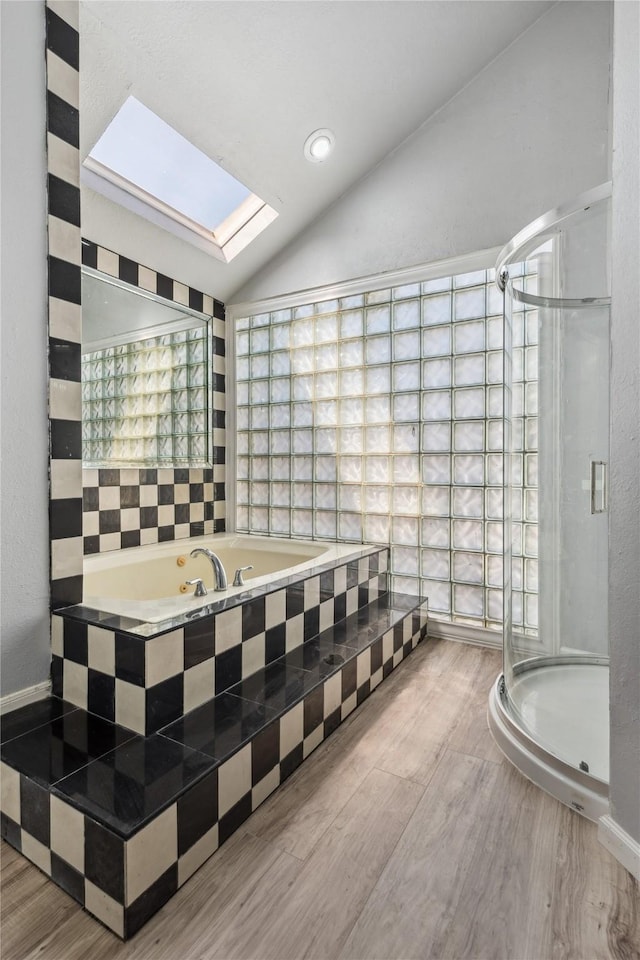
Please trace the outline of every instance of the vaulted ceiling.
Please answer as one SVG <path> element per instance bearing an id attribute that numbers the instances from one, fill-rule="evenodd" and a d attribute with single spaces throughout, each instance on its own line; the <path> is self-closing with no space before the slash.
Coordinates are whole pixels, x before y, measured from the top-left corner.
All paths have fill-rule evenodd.
<path id="1" fill-rule="evenodd" d="M 203 276 L 202 285 L 224 301 L 326 209 L 439 109 L 553 4 L 539 0 L 437 0 L 374 2 L 367 0 L 258 0 L 168 0 L 144 2 L 85 1 L 81 3 L 81 152 L 85 157 L 126 98 L 132 94 L 279 211 L 279 218 L 230 264 L 220 264 L 193 247 L 193 258 Z M 335 131 L 336 148 L 327 162 L 313 165 L 302 156 L 306 135 L 322 126 Z M 85 189 L 83 197 L 83 232 L 102 243 L 102 224 L 110 203 Z M 130 212 L 121 211 L 117 218 L 125 233 Z"/>

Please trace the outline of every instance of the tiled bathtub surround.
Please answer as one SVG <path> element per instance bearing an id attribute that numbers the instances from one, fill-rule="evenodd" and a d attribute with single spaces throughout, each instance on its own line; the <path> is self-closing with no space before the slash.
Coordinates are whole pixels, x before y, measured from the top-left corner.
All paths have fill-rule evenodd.
<path id="1" fill-rule="evenodd" d="M 135 634 L 136 622 L 80 607 L 52 616 L 52 681 L 54 694 L 81 708 L 146 736 L 252 675 L 379 598 L 387 589 L 387 548 L 354 549 L 354 559 L 310 576 L 289 576 L 286 586 L 259 587 L 215 603 L 216 611 L 168 629 L 168 624 L 141 625 L 147 635 Z"/>
<path id="2" fill-rule="evenodd" d="M 83 469 L 83 545 L 85 554 L 100 552 L 207 533 L 224 531 L 226 511 L 225 496 L 225 336 L 224 305 L 216 299 L 91 242 L 82 240 L 82 263 L 173 302 L 212 316 L 212 438 L 213 466 L 206 468 L 137 468 Z"/>
<path id="3" fill-rule="evenodd" d="M 426 633 L 426 604 L 421 601 L 387 594 L 216 697 L 181 719 L 144 738 L 54 697 L 2 717 L 2 836 L 114 932 L 125 938 L 133 935 L 300 764 L 339 725 L 411 651 Z"/>
<path id="4" fill-rule="evenodd" d="M 500 628 L 502 615 L 502 450 L 503 335 L 502 297 L 494 283 L 494 270 L 481 270 L 253 315 L 236 321 L 237 387 L 237 529 L 257 534 L 391 543 L 391 589 L 428 596 L 434 617 L 475 626 Z M 514 431 L 517 437 L 522 483 L 513 507 L 522 526 L 522 551 L 513 568 L 528 602 L 521 608 L 533 611 L 537 592 L 537 312 L 518 305 L 514 350 Z M 528 275 L 525 288 L 535 293 L 537 277 Z"/>
<path id="5" fill-rule="evenodd" d="M 85 555 L 224 531 L 225 515 L 224 482 L 214 483 L 213 478 L 221 468 L 97 469 L 84 468 L 83 473 L 83 526 Z"/>

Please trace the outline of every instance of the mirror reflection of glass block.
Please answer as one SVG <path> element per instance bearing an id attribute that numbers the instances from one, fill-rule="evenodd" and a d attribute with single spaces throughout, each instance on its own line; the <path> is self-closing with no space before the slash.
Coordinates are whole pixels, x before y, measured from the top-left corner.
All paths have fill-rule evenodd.
<path id="1" fill-rule="evenodd" d="M 453 547 L 459 549 L 477 551 L 482 551 L 484 546 L 484 534 L 483 525 L 480 520 L 456 520 L 452 520 L 452 527 Z"/>
<path id="2" fill-rule="evenodd" d="M 514 625 L 522 626 L 523 622 L 523 598 L 522 593 L 513 590 L 511 596 L 511 605 L 512 621 Z"/>
<path id="3" fill-rule="evenodd" d="M 337 474 L 336 458 L 331 456 L 319 456 L 315 458 L 315 480 L 322 482 L 335 482 Z"/>
<path id="4" fill-rule="evenodd" d="M 486 558 L 486 581 L 488 585 L 502 589 L 503 583 L 503 558 L 498 556 L 488 555 Z"/>
<path id="5" fill-rule="evenodd" d="M 450 483 L 451 477 L 451 459 L 449 455 L 424 455 L 422 458 L 422 478 L 424 484 L 446 484 Z"/>
<path id="6" fill-rule="evenodd" d="M 486 514 L 489 519 L 503 519 L 503 491 L 500 489 L 488 489 L 486 492 Z"/>
<path id="7" fill-rule="evenodd" d="M 359 425 L 363 423 L 364 417 L 364 406 L 362 398 L 349 398 L 340 400 L 340 423 L 344 425 Z"/>
<path id="8" fill-rule="evenodd" d="M 251 383 L 250 397 L 252 404 L 265 404 L 268 402 L 269 388 L 269 380 L 256 380 Z"/>
<path id="9" fill-rule="evenodd" d="M 336 343 L 332 343 L 316 347 L 315 354 L 315 369 L 318 371 L 324 371 L 336 369 L 338 365 L 338 348 Z"/>
<path id="10" fill-rule="evenodd" d="M 341 367 L 357 367 L 362 365 L 363 361 L 363 344 L 362 340 L 348 340 L 340 344 L 339 353 L 339 358 Z"/>
<path id="11" fill-rule="evenodd" d="M 364 302 L 364 294 L 356 294 L 347 297 L 341 298 L 339 302 L 339 307 L 341 311 L 350 310 L 350 309 L 363 306 Z"/>
<path id="12" fill-rule="evenodd" d="M 291 461 L 290 457 L 281 457 L 275 456 L 270 459 L 270 476 L 272 480 L 289 480 L 290 476 Z"/>
<path id="13" fill-rule="evenodd" d="M 270 373 L 272 377 L 289 377 L 291 372 L 291 359 L 289 353 L 281 352 L 273 352 L 270 357 Z"/>
<path id="14" fill-rule="evenodd" d="M 289 484 L 280 482 L 270 483 L 271 489 L 271 502 L 273 506 L 289 506 L 291 493 Z"/>
<path id="15" fill-rule="evenodd" d="M 245 382 L 246 383 L 236 383 L 236 398 L 239 405 L 247 404 L 249 401 L 249 384 Z"/>
<path id="16" fill-rule="evenodd" d="M 449 551 L 433 549 L 422 549 L 421 554 L 421 558 L 422 576 L 432 579 L 449 579 L 450 575 L 450 556 Z"/>
<path id="17" fill-rule="evenodd" d="M 533 453 L 525 455 L 525 477 L 527 486 L 534 487 L 538 485 L 538 457 L 536 453 Z"/>
<path id="18" fill-rule="evenodd" d="M 269 329 L 265 326 L 264 328 L 254 329 L 251 332 L 251 354 L 268 352 L 270 344 Z"/>
<path id="19" fill-rule="evenodd" d="M 251 529 L 260 532 L 268 532 L 268 509 L 261 507 L 250 507 L 250 517 Z"/>
<path id="20" fill-rule="evenodd" d="M 525 433 L 524 442 L 526 450 L 530 451 L 537 450 L 538 446 L 538 418 L 527 418 L 525 424 Z"/>
<path id="21" fill-rule="evenodd" d="M 427 297 L 423 302 L 423 321 L 424 325 L 435 325 L 451 322 L 451 295 L 447 294 L 436 295 Z"/>
<path id="22" fill-rule="evenodd" d="M 484 421 L 464 421 L 458 422 L 454 421 L 454 447 L 455 451 L 466 452 L 482 452 L 484 448 Z"/>
<path id="23" fill-rule="evenodd" d="M 340 320 L 340 331 L 341 337 L 347 339 L 349 338 L 362 337 L 364 332 L 363 321 L 363 310 L 350 310 L 342 313 Z"/>
<path id="24" fill-rule="evenodd" d="M 321 454 L 335 454 L 337 451 L 337 430 L 329 428 L 316 428 L 315 432 L 315 452 Z"/>
<path id="25" fill-rule="evenodd" d="M 485 416 L 485 395 L 484 387 L 470 387 L 454 389 L 454 419 L 477 419 Z"/>
<path id="26" fill-rule="evenodd" d="M 421 536 L 423 546 L 448 549 L 450 545 L 450 523 L 449 519 L 441 518 L 423 518 L 421 522 Z"/>
<path id="27" fill-rule="evenodd" d="M 367 397 L 365 401 L 365 419 L 367 423 L 377 423 L 386 424 L 390 419 L 390 398 L 388 395 L 380 396 Z"/>
<path id="28" fill-rule="evenodd" d="M 393 369 L 393 391 L 420 390 L 420 361 L 414 362 L 409 362 L 394 364 Z"/>
<path id="29" fill-rule="evenodd" d="M 270 398 L 272 403 L 287 403 L 290 398 L 290 380 L 282 378 L 280 379 L 273 379 L 270 383 Z"/>
<path id="30" fill-rule="evenodd" d="M 388 483 L 390 479 L 390 461 L 388 456 L 367 456 L 364 461 L 365 465 L 365 478 L 367 482 L 376 483 Z"/>
<path id="31" fill-rule="evenodd" d="M 292 326 L 292 345 L 295 347 L 302 347 L 311 345 L 314 341 L 314 323 L 312 319 L 308 318 L 304 318 L 295 321 Z"/>
<path id="32" fill-rule="evenodd" d="M 423 330 L 422 337 L 422 353 L 423 357 L 448 356 L 451 352 L 451 327 L 447 325 L 445 326 L 434 326 Z"/>
<path id="33" fill-rule="evenodd" d="M 419 527 L 417 518 L 409 517 L 392 517 L 392 543 L 413 546 L 418 546 Z"/>
<path id="34" fill-rule="evenodd" d="M 537 523 L 538 519 L 538 493 L 537 489 L 528 489 L 524 491 L 525 501 L 525 508 L 524 519 L 531 523 Z"/>
<path id="35" fill-rule="evenodd" d="M 366 393 L 369 395 L 389 394 L 390 390 L 390 370 L 388 366 L 368 366 L 365 370 Z"/>
<path id="36" fill-rule="evenodd" d="M 366 308 L 365 328 L 367 336 L 388 332 L 390 329 L 390 307 L 387 305 Z"/>
<path id="37" fill-rule="evenodd" d="M 293 377 L 293 398 L 296 400 L 308 400 L 313 398 L 314 394 L 314 385 L 313 376 L 307 375 L 302 375 Z"/>
<path id="38" fill-rule="evenodd" d="M 430 422 L 423 424 L 422 431 L 422 449 L 429 452 L 436 451 L 450 451 L 451 447 L 451 422 L 447 420 L 443 422 Z"/>
<path id="39" fill-rule="evenodd" d="M 344 454 L 358 454 L 363 452 L 363 431 L 361 427 L 357 426 L 351 427 L 343 427 L 340 431 L 340 452 Z"/>
<path id="40" fill-rule="evenodd" d="M 502 523 L 490 521 L 485 524 L 485 536 L 486 548 L 488 552 L 493 553 L 501 554 L 503 547 L 503 530 Z M 517 543 L 514 543 L 512 547 L 517 548 Z"/>
<path id="41" fill-rule="evenodd" d="M 238 479 L 245 479 L 249 477 L 249 458 L 245 456 L 237 456 L 236 459 L 237 475 Z M 248 447 L 248 440 L 247 445 Z"/>
<path id="42" fill-rule="evenodd" d="M 320 314 L 335 313 L 338 309 L 339 305 L 337 299 L 330 299 L 317 302 L 315 305 L 315 313 Z"/>
<path id="43" fill-rule="evenodd" d="M 248 532 L 249 528 L 249 507 L 238 505 L 236 515 L 236 523 L 238 531 L 244 532 Z"/>
<path id="44" fill-rule="evenodd" d="M 316 537 L 324 538 L 335 539 L 337 535 L 337 517 L 334 512 L 324 511 L 317 511 L 314 515 L 314 532 Z"/>
<path id="45" fill-rule="evenodd" d="M 526 556 L 534 558 L 538 556 L 538 528 L 537 524 L 525 524 L 524 529 L 524 552 Z"/>
<path id="46" fill-rule="evenodd" d="M 360 483 L 362 480 L 362 458 L 358 456 L 341 456 L 339 463 L 339 471 L 338 482 L 343 483 Z"/>
<path id="47" fill-rule="evenodd" d="M 421 342 L 419 330 L 405 333 L 396 333 L 393 338 L 393 359 L 396 361 L 419 359 L 421 355 Z"/>
<path id="48" fill-rule="evenodd" d="M 258 480 L 256 479 L 265 480 L 269 478 L 269 458 L 265 457 L 253 457 L 250 461 L 251 479 Z"/>
<path id="49" fill-rule="evenodd" d="M 486 592 L 487 618 L 495 621 L 502 621 L 503 615 L 503 595 L 501 590 L 487 590 Z"/>
<path id="50" fill-rule="evenodd" d="M 290 453 L 291 443 L 291 435 L 289 430 L 272 430 L 270 436 L 271 438 L 270 453 L 277 455 L 282 455 Z"/>
<path id="51" fill-rule="evenodd" d="M 313 434 L 311 430 L 297 429 L 292 431 L 292 444 L 293 452 L 295 456 L 311 453 L 313 448 Z"/>
<path id="52" fill-rule="evenodd" d="M 416 486 L 402 486 L 398 485 L 393 488 L 392 501 L 392 512 L 395 514 L 404 514 L 417 515 L 419 512 L 420 488 Z"/>
<path id="53" fill-rule="evenodd" d="M 315 379 L 315 394 L 316 398 L 336 398 L 338 387 L 338 377 L 336 372 L 328 372 L 326 373 L 317 373 Z"/>
<path id="54" fill-rule="evenodd" d="M 317 509 L 335 510 L 337 506 L 337 487 L 333 484 L 316 483 L 314 487 L 314 504 Z"/>
<path id="55" fill-rule="evenodd" d="M 514 590 L 522 590 L 523 586 L 523 562 L 521 558 L 513 557 L 512 560 L 512 574 L 511 578 L 512 582 L 512 586 Z"/>
<path id="56" fill-rule="evenodd" d="M 313 405 L 308 402 L 296 402 L 292 404 L 293 422 L 294 427 L 303 427 L 312 426 L 313 422 Z"/>
<path id="57" fill-rule="evenodd" d="M 296 456 L 292 462 L 292 475 L 295 480 L 311 480 L 313 476 L 313 460 L 311 457 L 301 456 Z M 294 453 L 295 451 L 295 437 L 294 439 Z"/>
<path id="58" fill-rule="evenodd" d="M 476 288 L 464 290 L 459 292 L 455 291 L 453 299 L 453 313 L 455 321 L 484 317 L 485 315 L 485 287 L 476 287 Z"/>
<path id="59" fill-rule="evenodd" d="M 269 408 L 266 406 L 255 406 L 250 409 L 251 430 L 266 430 L 269 426 Z"/>
<path id="60" fill-rule="evenodd" d="M 362 540 L 362 519 L 359 514 L 351 513 L 340 513 L 338 516 L 338 536 L 343 539 L 357 542 Z"/>
<path id="61" fill-rule="evenodd" d="M 251 503 L 255 505 L 267 505 L 269 502 L 269 487 L 267 483 L 261 482 L 252 482 L 250 485 L 250 493 Z"/>
<path id="62" fill-rule="evenodd" d="M 538 599 L 537 595 L 525 594 L 524 598 L 525 626 L 532 628 L 538 628 Z"/>
<path id="63" fill-rule="evenodd" d="M 249 352 L 249 332 L 244 333 L 237 333 L 236 338 L 236 353 L 237 357 L 247 356 Z"/>
<path id="64" fill-rule="evenodd" d="M 428 597 L 428 605 L 430 611 L 447 614 L 451 613 L 451 586 L 449 582 L 435 581 L 429 580 L 424 583 L 422 593 Z"/>
<path id="65" fill-rule="evenodd" d="M 291 352 L 291 368 L 294 374 L 301 375 L 310 373 L 315 369 L 314 358 L 314 352 L 312 348 L 300 348 Z"/>
<path id="66" fill-rule="evenodd" d="M 304 304 L 293 308 L 293 319 L 301 319 L 312 316 L 314 315 L 315 309 L 314 304 Z"/>
<path id="67" fill-rule="evenodd" d="M 364 394 L 364 370 L 361 368 L 342 370 L 340 376 L 340 396 L 347 397 Z"/>
<path id="68" fill-rule="evenodd" d="M 485 350 L 485 320 L 480 320 L 457 323 L 454 327 L 454 352 L 457 354 L 469 354 Z"/>
<path id="69" fill-rule="evenodd" d="M 390 504 L 389 488 L 385 486 L 372 485 L 364 487 L 363 498 L 364 496 L 363 506 L 364 510 L 369 513 L 388 513 Z M 347 504 L 342 505 L 347 510 Z M 359 508 L 351 507 L 350 509 L 361 509 Z"/>
<path id="70" fill-rule="evenodd" d="M 301 510 L 293 510 L 291 513 L 291 530 L 293 534 L 299 537 L 308 538 L 312 537 L 313 533 L 313 515 L 311 511 Z"/>
<path id="71" fill-rule="evenodd" d="M 503 383 L 503 355 L 501 351 L 492 351 L 486 354 L 487 383 Z"/>
<path id="72" fill-rule="evenodd" d="M 255 355 L 250 358 L 251 379 L 264 378 L 269 377 L 269 356 L 266 354 L 262 355 Z M 186 385 L 186 370 L 183 384 L 182 379 L 179 375 L 180 371 L 174 370 L 174 387 Z"/>
<path id="73" fill-rule="evenodd" d="M 451 359 L 443 359 L 427 360 L 423 362 L 423 373 L 422 382 L 424 390 L 431 390 L 451 386 Z"/>
<path id="74" fill-rule="evenodd" d="M 525 590 L 530 593 L 538 593 L 538 561 L 534 559 L 526 559 L 524 562 L 524 582 Z"/>
<path id="75" fill-rule="evenodd" d="M 416 483 L 421 483 L 420 458 L 417 454 L 407 456 L 393 456 L 393 478 L 394 482 Z"/>
<path id="76" fill-rule="evenodd" d="M 391 569 L 395 575 L 401 575 L 418 577 L 419 573 L 420 559 L 420 551 L 416 548 L 392 545 L 391 552 Z"/>
<path id="77" fill-rule="evenodd" d="M 459 517 L 482 517 L 484 512 L 484 491 L 476 487 L 454 487 L 452 503 L 453 515 Z"/>
<path id="78" fill-rule="evenodd" d="M 378 426 L 367 426 L 365 429 L 365 446 L 367 453 L 378 454 L 390 453 L 390 430 L 388 425 L 380 425 Z"/>
<path id="79" fill-rule="evenodd" d="M 311 508 L 313 503 L 313 486 L 309 483 L 292 483 L 292 502 L 295 507 L 300 508 Z"/>
<path id="80" fill-rule="evenodd" d="M 364 539 L 368 542 L 379 543 L 383 544 L 388 542 L 389 538 L 389 516 L 381 516 L 365 514 L 364 521 Z"/>
<path id="81" fill-rule="evenodd" d="M 476 455 L 458 455 L 454 456 L 454 483 L 466 485 L 482 485 L 484 482 L 484 457 L 480 454 Z"/>
<path id="82" fill-rule="evenodd" d="M 276 325 L 271 327 L 271 351 L 289 351 L 291 344 L 291 326 L 287 324 L 285 325 Z"/>
<path id="83" fill-rule="evenodd" d="M 347 511 L 362 511 L 362 488 L 358 485 L 342 484 L 339 488 L 339 492 L 338 503 L 340 510 Z"/>
<path id="84" fill-rule="evenodd" d="M 456 583 L 453 583 L 453 609 L 455 613 L 465 616 L 476 618 L 482 618 L 484 615 L 484 591 L 482 587 Z"/>
<path id="85" fill-rule="evenodd" d="M 420 326 L 421 312 L 419 299 L 403 301 L 393 305 L 393 330 L 399 330 L 406 329 Z"/>
<path id="86" fill-rule="evenodd" d="M 484 354 L 471 354 L 462 356 L 456 357 L 454 361 L 454 383 L 458 386 L 462 386 L 478 384 L 484 384 L 485 380 L 485 359 Z"/>
<path id="87" fill-rule="evenodd" d="M 396 424 L 393 428 L 393 449 L 395 453 L 407 453 L 418 452 L 419 446 L 419 427 L 415 424 Z"/>
<path id="88" fill-rule="evenodd" d="M 269 511 L 269 530 L 274 533 L 285 536 L 289 536 L 290 532 L 290 511 L 277 508 L 274 508 Z"/>
<path id="89" fill-rule="evenodd" d="M 316 343 L 327 343 L 331 342 L 335 344 L 338 337 L 338 317 L 334 314 L 319 317 L 316 321 L 315 336 Z"/>
<path id="90" fill-rule="evenodd" d="M 319 426 L 324 426 L 337 425 L 338 421 L 338 403 L 334 400 L 325 400 L 316 402 L 314 407 L 315 413 L 315 423 Z"/>
<path id="91" fill-rule="evenodd" d="M 269 453 L 269 436 L 267 432 L 255 432 L 255 431 L 250 434 L 251 444 L 251 452 L 253 456 Z"/>

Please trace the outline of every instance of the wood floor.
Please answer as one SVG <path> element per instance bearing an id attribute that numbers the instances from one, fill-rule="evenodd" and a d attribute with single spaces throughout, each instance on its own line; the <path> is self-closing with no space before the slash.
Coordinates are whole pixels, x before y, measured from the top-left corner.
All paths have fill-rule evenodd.
<path id="1" fill-rule="evenodd" d="M 419 647 L 246 823 L 130 942 L 122 943 L 3 842 L 1 960 L 125 960 L 198 960 L 207 958 L 339 958 L 519 960 L 637 960 L 640 956 L 640 908 L 637 884 L 597 841 L 596 827 L 534 787 L 501 758 L 488 733 L 485 716 L 488 691 L 501 666 L 497 651 L 431 639 Z"/>

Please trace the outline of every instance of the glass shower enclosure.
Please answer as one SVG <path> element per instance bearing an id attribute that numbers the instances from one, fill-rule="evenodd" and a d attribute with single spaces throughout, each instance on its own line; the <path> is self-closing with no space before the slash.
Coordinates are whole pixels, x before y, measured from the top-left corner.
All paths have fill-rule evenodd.
<path id="1" fill-rule="evenodd" d="M 495 272 L 504 296 L 504 601 L 503 672 L 489 698 L 489 725 L 499 746 L 527 777 L 589 818 L 596 819 L 608 811 L 608 703 L 607 564 L 608 542 L 607 491 L 609 428 L 609 215 L 611 184 L 604 184 L 543 216 L 520 232 L 501 252 Z"/>

